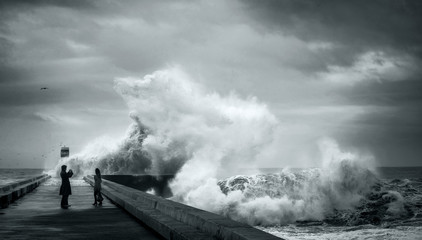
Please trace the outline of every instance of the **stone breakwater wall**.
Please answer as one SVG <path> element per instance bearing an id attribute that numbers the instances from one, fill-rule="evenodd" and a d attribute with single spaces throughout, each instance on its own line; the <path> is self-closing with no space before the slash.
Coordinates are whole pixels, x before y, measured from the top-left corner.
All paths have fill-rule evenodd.
<path id="1" fill-rule="evenodd" d="M 48 179 L 52 177 L 46 174 L 45 174 L 34 177 L 30 178 L 20 181 L 4 186 L 0 187 L 0 207 L 2 208 L 6 208 L 11 203 L 15 201 L 26 194 L 32 191 L 36 188 L 42 183 Z"/>
<path id="2" fill-rule="evenodd" d="M 102 193 L 112 201 L 124 209 L 143 223 L 166 239 L 177 240 L 182 239 L 186 240 L 191 239 L 200 240 L 198 239 L 229 240 L 259 240 L 263 239 L 274 240 L 279 238 L 243 223 L 237 222 L 222 216 L 153 195 L 125 186 L 103 179 L 102 186 Z M 93 176 L 87 176 L 83 179 L 93 186 L 94 183 Z"/>

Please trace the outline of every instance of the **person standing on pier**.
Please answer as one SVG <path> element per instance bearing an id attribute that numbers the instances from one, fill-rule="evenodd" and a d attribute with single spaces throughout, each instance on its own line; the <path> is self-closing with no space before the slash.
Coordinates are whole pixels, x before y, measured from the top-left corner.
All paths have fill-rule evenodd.
<path id="1" fill-rule="evenodd" d="M 67 173 L 66 171 L 67 167 L 66 165 L 62 165 L 61 170 L 60 177 L 61 175 L 62 183 L 60 189 L 60 193 L 58 194 L 62 195 L 61 203 L 61 207 L 64 209 L 66 209 L 71 206 L 68 203 L 68 196 L 72 194 L 71 189 L 71 187 L 69 179 L 73 175 L 73 171 L 70 169 Z"/>
<path id="2" fill-rule="evenodd" d="M 95 182 L 94 187 L 94 198 L 95 202 L 92 204 L 96 206 L 98 201 L 99 205 L 102 205 L 103 198 L 101 192 L 101 184 L 102 182 L 100 170 L 97 167 L 95 170 L 95 174 L 94 178 Z"/>

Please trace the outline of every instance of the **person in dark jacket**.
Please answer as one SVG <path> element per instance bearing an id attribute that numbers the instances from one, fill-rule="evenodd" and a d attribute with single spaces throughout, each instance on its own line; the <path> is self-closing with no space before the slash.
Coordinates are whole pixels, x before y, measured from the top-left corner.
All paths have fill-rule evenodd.
<path id="1" fill-rule="evenodd" d="M 92 204 L 96 206 L 98 201 L 99 205 L 102 205 L 103 198 L 101 192 L 101 182 L 102 182 L 100 170 L 97 167 L 95 170 L 95 174 L 94 178 L 95 182 L 94 187 L 94 198 L 95 202 Z"/>
<path id="2" fill-rule="evenodd" d="M 66 165 L 62 165 L 61 170 L 60 177 L 61 175 L 62 183 L 60 189 L 60 195 L 62 195 L 61 206 L 64 209 L 66 209 L 71 206 L 68 203 L 68 196 L 72 194 L 71 189 L 71 187 L 69 179 L 73 175 L 73 171 L 71 170 L 70 169 L 67 173 L 66 171 L 67 167 Z"/>

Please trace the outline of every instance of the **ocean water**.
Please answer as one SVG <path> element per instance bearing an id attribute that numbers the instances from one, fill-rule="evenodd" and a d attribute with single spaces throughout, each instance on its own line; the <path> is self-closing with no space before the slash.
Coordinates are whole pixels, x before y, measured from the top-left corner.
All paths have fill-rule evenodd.
<path id="1" fill-rule="evenodd" d="M 35 176 L 37 176 L 44 173 L 46 171 L 43 169 L 0 169 L 0 186 L 8 185 L 9 184 Z"/>
<path id="2" fill-rule="evenodd" d="M 422 239 L 422 167 L 390 167 L 376 169 L 375 174 L 359 174 L 354 171 L 344 171 L 341 178 L 336 178 L 327 183 L 324 174 L 318 169 L 297 169 L 286 171 L 279 169 L 263 169 L 264 174 L 252 175 L 239 175 L 219 182 L 221 189 L 225 192 L 240 190 L 250 198 L 258 198 L 262 196 L 278 199 L 288 196 L 285 200 L 289 203 L 277 202 L 278 206 L 282 205 L 283 211 L 266 202 L 261 203 L 283 217 L 278 219 L 269 210 L 264 218 L 256 214 L 252 220 L 233 215 L 240 220 L 246 221 L 264 231 L 285 239 Z M 360 197 L 350 205 L 341 206 L 346 200 L 356 196 Z M 317 209 L 322 209 L 324 214 L 319 216 Z M 362 183 L 367 185 L 368 189 L 362 188 Z M 333 182 L 340 184 L 333 186 Z M 254 209 L 258 214 L 259 209 Z M 300 211 L 305 209 L 306 213 Z"/>
<path id="3" fill-rule="evenodd" d="M 29 178 L 43 174 L 49 174 L 51 175 L 53 171 L 52 170 L 44 169 L 0 169 L 0 187 L 3 186 Z M 72 186 L 85 186 L 89 185 L 82 179 L 82 175 L 78 177 L 72 178 L 71 181 Z M 43 184 L 46 185 L 51 185 L 58 186 L 62 183 L 60 178 L 56 176 L 51 176 L 53 177 L 49 179 Z"/>

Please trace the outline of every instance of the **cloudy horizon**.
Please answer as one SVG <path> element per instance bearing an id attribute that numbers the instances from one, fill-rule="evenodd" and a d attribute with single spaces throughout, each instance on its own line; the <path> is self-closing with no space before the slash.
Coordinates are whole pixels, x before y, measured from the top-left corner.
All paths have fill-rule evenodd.
<path id="1" fill-rule="evenodd" d="M 255 98 L 274 114 L 282 127 L 283 135 L 276 141 L 280 146 L 280 155 L 262 163 L 262 167 L 311 167 L 319 165 L 312 157 L 319 139 L 327 137 L 335 139 L 343 149 L 354 150 L 374 156 L 378 166 L 421 166 L 422 118 L 421 106 L 422 94 L 421 70 L 422 50 L 422 4 L 417 1 L 278 1 L 274 0 L 260 1 L 245 0 L 227 1 L 52 1 L 48 0 L 28 1 L 0 1 L 0 168 L 38 168 L 54 166 L 58 160 L 60 145 L 70 146 L 72 154 L 78 152 L 94 139 L 106 136 L 113 139 L 122 138 L 131 122 L 125 100 L 114 90 L 115 79 L 128 77 L 141 78 L 156 71 L 177 66 L 210 93 L 217 93 L 222 96 L 234 94 L 243 99 Z"/>

